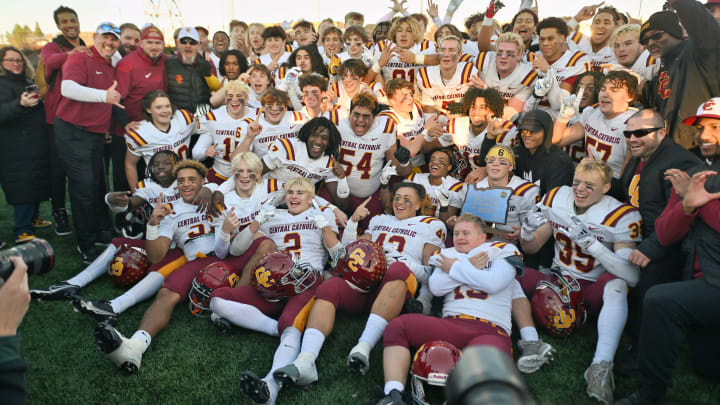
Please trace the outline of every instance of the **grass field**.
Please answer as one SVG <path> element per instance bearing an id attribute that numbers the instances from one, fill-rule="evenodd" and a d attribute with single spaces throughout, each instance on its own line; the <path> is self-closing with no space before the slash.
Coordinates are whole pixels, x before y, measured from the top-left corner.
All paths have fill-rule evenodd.
<path id="1" fill-rule="evenodd" d="M 184 304 L 176 308 L 170 326 L 155 339 L 143 359 L 142 367 L 137 375 L 127 376 L 113 366 L 93 344 L 94 321 L 82 314 L 74 312 L 70 302 L 32 302 L 20 330 L 22 338 L 21 349 L 30 369 L 27 374 L 30 403 L 39 404 L 211 404 L 250 403 L 240 391 L 237 381 L 240 371 L 251 370 L 262 377 L 268 371 L 278 339 L 247 331 L 238 331 L 229 335 L 220 334 L 207 319 L 192 317 Z M 318 361 L 320 382 L 315 388 L 307 391 L 291 388 L 282 391 L 278 404 L 367 404 L 375 385 L 383 385 L 381 350 L 380 344 L 372 353 L 370 372 L 364 377 L 348 374 L 345 365 L 346 355 L 361 333 L 365 318 L 341 316 Z M 582 375 L 592 358 L 596 333 L 595 322 L 590 322 L 570 339 L 562 340 L 545 337 L 558 351 L 555 361 L 526 379 L 530 389 L 539 404 L 589 404 Z M 679 360 L 668 401 L 675 404 L 720 404 L 720 387 L 701 380 L 691 370 L 686 347 Z M 30 287 L 44 287 L 57 281 L 68 279 L 83 268 L 75 247 L 75 236 L 57 237 L 51 227 L 38 231 L 38 236 L 48 239 L 56 251 L 56 266 L 50 273 L 30 278 Z M 95 299 L 109 299 L 122 293 L 104 276 L 81 291 L 85 297 Z M 128 336 L 133 333 L 150 301 L 146 301 L 122 314 L 118 323 L 119 330 Z M 0 192 L 0 239 L 13 245 L 12 208 L 6 205 L 4 197 Z M 621 398 L 633 388 L 637 381 L 616 376 L 616 398 Z M 41 217 L 51 219 L 49 203 L 42 203 Z"/>

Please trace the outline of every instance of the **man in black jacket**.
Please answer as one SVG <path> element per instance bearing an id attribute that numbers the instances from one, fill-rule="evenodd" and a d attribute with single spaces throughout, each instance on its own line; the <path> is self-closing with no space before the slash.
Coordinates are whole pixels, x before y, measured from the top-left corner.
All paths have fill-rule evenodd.
<path id="1" fill-rule="evenodd" d="M 5 404 L 25 404 L 27 393 L 25 374 L 27 367 L 26 363 L 21 357 L 19 347 L 20 340 L 17 330 L 29 306 L 30 298 L 28 287 L 27 266 L 21 258 L 14 256 L 9 258 L 13 264 L 14 270 L 0 289 L 0 334 L 0 397 Z"/>
<path id="2" fill-rule="evenodd" d="M 665 180 L 665 172 L 669 169 L 678 169 L 687 171 L 700 164 L 700 160 L 691 153 L 673 141 L 667 134 L 663 118 L 657 110 L 646 109 L 636 112 L 627 122 L 624 134 L 632 157 L 624 169 L 621 181 L 628 203 L 639 209 L 643 220 L 641 229 L 642 241 L 638 247 L 632 251 L 628 259 L 630 263 L 642 268 L 640 280 L 631 297 L 629 328 L 633 339 L 633 350 L 627 359 L 616 367 L 620 373 L 633 373 L 636 368 L 637 342 L 642 311 L 642 301 L 648 289 L 655 285 L 677 280 L 683 264 L 683 256 L 679 243 L 672 246 L 661 246 L 655 233 L 655 221 L 669 201 L 672 186 L 670 182 Z"/>
<path id="3" fill-rule="evenodd" d="M 197 30 L 192 27 L 182 27 L 178 35 L 178 55 L 167 58 L 165 62 L 167 75 L 168 94 L 173 104 L 180 108 L 196 113 L 205 114 L 209 109 L 210 90 L 218 90 L 219 82 L 212 74 L 212 65 L 199 55 L 199 36 Z"/>
<path id="4" fill-rule="evenodd" d="M 654 56 L 662 58 L 662 66 L 656 77 L 645 85 L 643 92 L 643 105 L 658 108 L 667 122 L 668 131 L 677 143 L 688 149 L 693 146 L 694 130 L 681 122 L 694 114 L 696 106 L 714 96 L 720 95 L 720 27 L 712 16 L 702 4 L 694 0 L 668 0 L 677 13 L 667 10 L 653 14 L 642 26 L 640 41 Z M 682 27 L 687 31 L 688 39 L 684 41 Z"/>

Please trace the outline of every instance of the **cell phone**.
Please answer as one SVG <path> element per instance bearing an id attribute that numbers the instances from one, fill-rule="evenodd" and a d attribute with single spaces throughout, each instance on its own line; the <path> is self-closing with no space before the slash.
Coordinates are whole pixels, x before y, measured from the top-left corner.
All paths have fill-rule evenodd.
<path id="1" fill-rule="evenodd" d="M 26 86 L 25 91 L 25 92 L 32 93 L 39 93 L 39 89 L 38 86 L 33 84 L 33 85 Z"/>

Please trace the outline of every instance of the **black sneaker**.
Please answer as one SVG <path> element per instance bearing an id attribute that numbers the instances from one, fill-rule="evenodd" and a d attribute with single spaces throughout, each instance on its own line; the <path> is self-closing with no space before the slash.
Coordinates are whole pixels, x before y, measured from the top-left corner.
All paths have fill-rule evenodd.
<path id="1" fill-rule="evenodd" d="M 218 330 L 225 334 L 230 333 L 233 329 L 232 323 L 228 320 L 214 313 L 211 313 L 210 318 L 211 322 L 218 328 Z"/>
<path id="2" fill-rule="evenodd" d="M 64 208 L 54 210 L 53 215 L 55 222 L 55 233 L 59 236 L 64 236 L 69 235 L 73 232 L 69 224 L 68 217 L 68 211 Z"/>
<path id="3" fill-rule="evenodd" d="M 409 313 L 407 314 L 418 313 L 422 313 L 423 311 L 423 304 L 419 300 L 414 298 L 410 298 L 410 299 L 406 301 L 403 307 L 403 313 Z"/>
<path id="4" fill-rule="evenodd" d="M 637 346 L 632 346 L 630 350 L 623 355 L 616 363 L 614 367 L 614 371 L 621 375 L 628 377 L 632 377 L 639 378 L 639 350 Z"/>
<path id="5" fill-rule="evenodd" d="M 410 405 L 411 403 L 403 392 L 396 390 L 398 389 L 394 389 L 387 395 L 386 395 L 372 403 L 374 405 Z"/>
<path id="6" fill-rule="evenodd" d="M 81 256 L 82 257 L 82 261 L 86 264 L 90 264 L 99 256 L 99 252 L 96 250 L 94 246 L 92 248 L 84 250 L 81 249 L 80 246 L 77 246 L 77 250 L 78 252 Z"/>
<path id="7" fill-rule="evenodd" d="M 99 231 L 94 242 L 95 246 L 101 246 L 103 247 L 109 245 L 112 241 L 113 237 L 112 230 L 107 230 L 109 231 Z"/>
<path id="8" fill-rule="evenodd" d="M 42 301 L 63 300 L 70 299 L 77 295 L 81 287 L 70 284 L 64 281 L 62 281 L 43 289 L 34 289 L 30 290 L 31 298 Z"/>
<path id="9" fill-rule="evenodd" d="M 99 322 L 106 322 L 112 325 L 116 325 L 118 314 L 113 309 L 108 301 L 100 300 L 93 301 L 85 299 L 81 297 L 77 297 L 72 301 L 73 305 L 77 311 L 88 315 Z"/>
<path id="10" fill-rule="evenodd" d="M 270 398 L 270 393 L 266 382 L 261 379 L 251 371 L 243 371 L 240 376 L 240 387 L 244 394 L 250 398 L 254 402 L 260 404 L 268 402 Z"/>
<path id="11" fill-rule="evenodd" d="M 666 387 L 662 386 L 654 386 L 642 385 L 627 396 L 627 397 L 615 402 L 615 405 L 646 405 L 665 404 L 665 399 Z"/>

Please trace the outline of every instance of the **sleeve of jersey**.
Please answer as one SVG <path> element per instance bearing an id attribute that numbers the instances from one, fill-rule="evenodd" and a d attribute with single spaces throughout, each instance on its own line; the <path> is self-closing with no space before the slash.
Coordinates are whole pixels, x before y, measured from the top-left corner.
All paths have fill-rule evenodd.
<path id="1" fill-rule="evenodd" d="M 535 206 L 540 200 L 539 191 L 539 187 L 538 187 L 532 183 L 525 183 L 516 189 L 516 193 L 520 199 L 518 206 L 518 214 L 521 225 L 529 212 L 533 210 Z"/>
<path id="2" fill-rule="evenodd" d="M 147 141 L 137 132 L 133 130 L 129 130 L 129 131 L 125 133 L 125 138 L 128 151 L 132 154 L 136 156 L 142 156 L 141 151 L 143 147 L 147 145 Z"/>
<path id="3" fill-rule="evenodd" d="M 142 199 L 148 203 L 153 196 L 149 187 L 140 187 L 140 185 L 138 185 L 134 194 L 134 196 L 136 196 Z"/>
<path id="4" fill-rule="evenodd" d="M 207 149 L 213 144 L 213 140 L 211 135 L 206 131 L 199 136 L 197 141 L 195 145 L 192 150 L 193 159 L 198 160 L 204 160 L 207 156 Z"/>
<path id="5" fill-rule="evenodd" d="M 445 239 L 447 234 L 447 230 L 445 224 L 440 220 L 434 217 L 427 217 L 420 221 L 427 224 L 426 231 L 425 239 L 426 243 L 442 248 L 445 246 Z"/>
<path id="6" fill-rule="evenodd" d="M 501 291 L 510 285 L 516 274 L 516 270 L 505 260 L 492 260 L 489 269 L 479 271 L 465 256 L 459 259 L 452 266 L 448 274 L 452 279 L 462 284 L 470 286 L 471 288 L 481 290 L 491 294 Z"/>
<path id="7" fill-rule="evenodd" d="M 442 147 L 447 147 L 455 143 L 453 137 L 454 136 L 457 123 L 457 119 L 452 119 L 448 121 L 446 131 L 438 139 L 438 140 Z"/>
<path id="8" fill-rule="evenodd" d="M 159 226 L 159 236 L 163 236 L 166 237 L 172 241 L 174 236 L 175 226 L 175 221 L 174 216 L 171 215 L 164 217 Z"/>
<path id="9" fill-rule="evenodd" d="M 464 204 L 466 194 L 465 183 L 460 182 L 450 187 L 449 192 L 450 190 L 450 206 L 461 208 Z"/>
<path id="10" fill-rule="evenodd" d="M 448 274 L 444 272 L 439 268 L 435 268 L 428 281 L 428 286 L 430 291 L 434 296 L 441 297 L 452 291 L 457 287 L 462 284 L 452 279 Z"/>
<path id="11" fill-rule="evenodd" d="M 268 147 L 268 152 L 262 159 L 265 164 L 269 170 L 273 170 L 284 165 L 283 159 L 288 156 L 292 154 L 292 146 L 289 146 L 290 150 L 288 152 L 286 143 L 289 144 L 289 141 L 279 138 L 278 138 Z M 292 159 L 287 160 L 294 160 L 294 155 Z"/>
<path id="12" fill-rule="evenodd" d="M 334 213 L 332 209 L 331 210 L 329 206 L 321 206 L 322 213 L 326 218 L 329 222 L 332 230 L 337 233 L 339 230 L 336 222 Z"/>
<path id="13" fill-rule="evenodd" d="M 614 243 L 623 242 L 641 242 L 642 238 L 640 230 L 641 228 L 641 216 L 638 209 L 626 204 L 624 204 L 612 211 L 603 219 L 603 225 L 613 227 Z"/>

